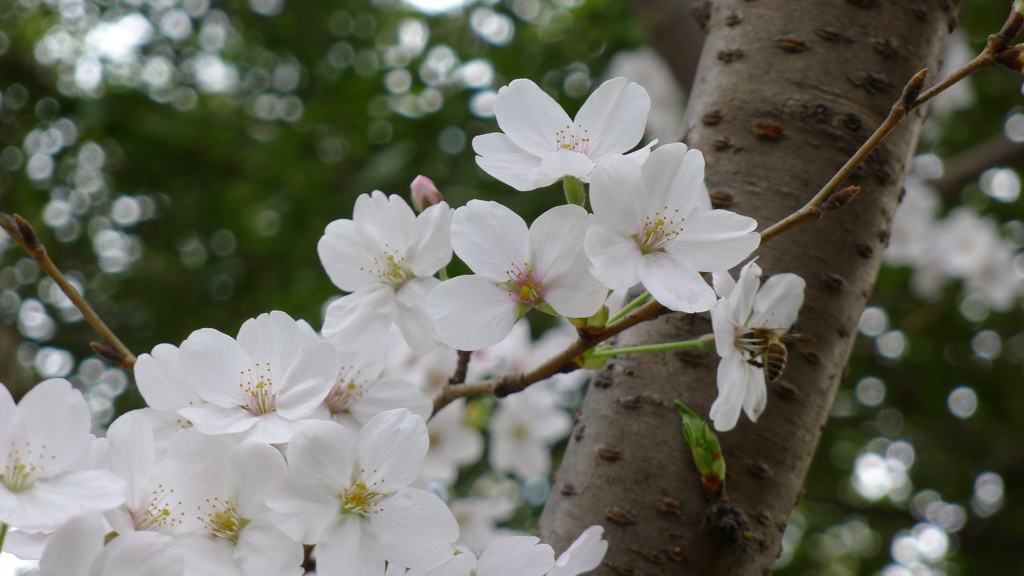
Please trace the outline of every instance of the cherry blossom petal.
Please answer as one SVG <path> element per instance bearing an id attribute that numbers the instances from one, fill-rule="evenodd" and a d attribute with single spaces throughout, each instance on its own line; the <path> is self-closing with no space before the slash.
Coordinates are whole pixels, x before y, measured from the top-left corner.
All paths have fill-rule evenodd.
<path id="1" fill-rule="evenodd" d="M 67 521 L 51 536 L 39 564 L 39 576 L 88 576 L 92 562 L 100 553 L 104 546 L 105 527 L 101 516 L 97 514 L 82 514 Z"/>
<path id="2" fill-rule="evenodd" d="M 370 384 L 365 396 L 351 408 L 350 412 L 355 420 L 361 424 L 367 422 L 374 416 L 384 411 L 405 408 L 425 420 L 430 417 L 433 409 L 433 402 L 412 383 L 403 380 L 387 378 L 376 379 Z"/>
<path id="3" fill-rule="evenodd" d="M 174 534 L 174 544 L 181 552 L 185 559 L 185 571 L 186 575 L 199 574 L 206 576 L 241 576 L 238 566 L 235 564 L 232 552 L 233 546 L 227 541 L 220 539 L 214 539 L 198 534 L 191 533 L 187 534 Z"/>
<path id="4" fill-rule="evenodd" d="M 584 262 L 573 272 L 547 278 L 551 285 L 545 288 L 544 299 L 554 310 L 565 317 L 574 318 L 586 318 L 595 314 L 606 300 L 608 289 L 591 275 L 586 266 Z"/>
<path id="5" fill-rule="evenodd" d="M 45 454 L 45 473 L 41 470 L 34 473 L 37 478 L 56 475 L 66 469 L 89 450 L 89 435 L 91 416 L 82 394 L 73 388 L 66 379 L 49 379 L 38 384 L 27 392 L 18 404 L 15 417 L 0 424 L 9 429 L 5 445 L 0 446 L 0 456 L 5 455 L 5 451 L 15 448 L 22 450 L 27 446 Z"/>
<path id="6" fill-rule="evenodd" d="M 414 275 L 422 277 L 431 276 L 443 267 L 448 264 L 452 257 L 452 251 L 450 235 L 451 223 L 454 210 L 443 201 L 424 209 L 414 222 L 415 232 L 413 236 L 416 241 L 409 247 L 406 256 L 409 269 Z"/>
<path id="7" fill-rule="evenodd" d="M 314 421 L 307 424 L 293 436 L 288 446 L 289 473 L 288 478 L 273 485 L 267 490 L 266 503 L 272 510 L 272 519 L 279 528 L 291 537 L 304 543 L 313 544 L 319 542 L 330 527 L 338 522 L 340 505 L 338 498 L 339 487 L 347 486 L 351 479 L 352 466 L 350 453 L 356 436 L 338 424 L 330 421 Z"/>
<path id="8" fill-rule="evenodd" d="M 467 205 L 456 210 L 452 225 L 452 243 L 455 251 L 464 262 L 476 273 L 489 279 L 503 282 L 507 280 L 510 266 L 528 264 L 532 259 L 527 226 L 521 217 L 506 207 L 495 202 L 471 200 Z"/>
<path id="9" fill-rule="evenodd" d="M 638 272 L 643 256 L 635 241 L 611 228 L 600 224 L 594 224 L 589 228 L 584 243 L 585 251 L 591 262 L 590 272 L 610 290 L 626 290 L 641 281 Z"/>
<path id="10" fill-rule="evenodd" d="M 665 250 L 679 258 L 684 258 L 696 269 L 703 272 L 712 272 L 726 270 L 734 266 L 749 256 L 760 245 L 760 236 L 753 231 L 757 224 L 754 219 L 724 210 L 713 210 L 693 213 L 684 221 L 682 232 L 676 240 L 666 246 Z"/>
<path id="11" fill-rule="evenodd" d="M 412 242 L 416 217 L 412 209 L 400 196 L 394 195 L 389 196 L 378 190 L 374 190 L 370 195 L 362 194 L 357 197 L 353 211 L 353 221 L 364 249 L 372 256 L 382 246 L 389 246 L 393 250 L 403 254 Z"/>
<path id="12" fill-rule="evenodd" d="M 185 563 L 181 550 L 174 546 L 174 541 L 169 537 L 152 531 L 142 531 L 119 535 L 110 542 L 97 559 L 92 573 L 96 575 L 109 576 L 137 576 L 142 573 L 148 576 L 183 576 L 185 572 Z"/>
<path id="13" fill-rule="evenodd" d="M 608 157 L 595 168 L 590 187 L 590 201 L 596 219 L 599 224 L 611 227 L 627 236 L 640 232 L 643 227 L 644 214 L 642 212 L 646 206 L 647 186 L 643 179 L 643 173 L 640 166 L 631 160 L 621 157 Z"/>
<path id="14" fill-rule="evenodd" d="M 717 378 L 718 388 L 718 396 L 710 408 L 709 416 L 713 421 L 715 429 L 719 431 L 729 431 L 735 427 L 742 409 L 749 378 L 749 374 L 745 367 L 750 365 L 737 354 L 729 358 L 724 358 L 720 361 Z"/>
<path id="15" fill-rule="evenodd" d="M 507 439 L 492 439 L 489 449 L 489 462 L 496 471 L 510 471 L 518 477 L 523 479 L 538 475 L 547 475 L 551 468 L 550 448 L 541 443 L 534 443 L 514 442 Z"/>
<path id="16" fill-rule="evenodd" d="M 430 293 L 440 284 L 440 280 L 432 277 L 419 277 L 408 280 L 396 294 L 396 302 L 398 310 L 397 324 L 405 341 L 414 352 L 421 353 L 427 353 L 437 345 L 437 338 L 433 319 L 426 310 L 426 300 Z"/>
<path id="17" fill-rule="evenodd" d="M 657 210 L 667 206 L 671 209 L 678 210 L 685 215 L 698 205 L 698 196 L 707 194 L 704 187 L 704 157 L 698 150 L 687 150 L 686 145 L 681 143 L 671 143 L 660 147 L 652 152 L 646 162 L 640 168 L 648 193 L 646 209 Z"/>
<path id="18" fill-rule="evenodd" d="M 690 263 L 663 253 L 653 253 L 643 257 L 638 271 L 639 276 L 645 287 L 657 301 L 672 310 L 690 313 L 707 311 L 713 307 L 716 301 L 715 295 L 712 289 Z"/>
<path id="19" fill-rule="evenodd" d="M 398 308 L 395 298 L 395 291 L 389 286 L 382 284 L 375 284 L 335 300 L 327 307 L 322 333 L 340 348 L 369 348 L 376 347 L 387 341 L 388 332 L 398 315 Z"/>
<path id="20" fill-rule="evenodd" d="M 271 412 L 254 418 L 255 423 L 243 437 L 244 441 L 274 444 L 286 443 L 305 424 L 303 420 L 296 421 L 283 418 L 276 412 Z"/>
<path id="21" fill-rule="evenodd" d="M 252 362 L 243 347 L 234 339 L 214 329 L 204 328 L 192 333 L 181 345 L 180 354 L 183 369 L 200 397 L 209 402 L 222 406 L 237 406 L 243 403 L 239 386 L 241 376 L 252 368 Z"/>
<path id="22" fill-rule="evenodd" d="M 356 515 L 341 517 L 340 522 L 330 529 L 328 538 L 318 544 L 315 550 L 318 576 L 383 576 L 385 571 L 385 558 L 379 542 L 362 525 L 362 521 Z"/>
<path id="23" fill-rule="evenodd" d="M 806 282 L 799 275 L 788 273 L 772 275 L 761 287 L 753 301 L 753 311 L 748 325 L 755 326 L 784 327 L 792 326 L 796 321 L 799 311 L 803 304 Z"/>
<path id="24" fill-rule="evenodd" d="M 507 86 L 500 88 L 494 102 L 494 114 L 500 128 L 515 145 L 532 154 L 539 157 L 556 148 L 557 144 L 556 131 L 569 127 L 572 123 L 569 117 L 556 101 L 532 81 L 524 79 L 515 79 Z"/>
<path id="25" fill-rule="evenodd" d="M 725 299 L 729 298 L 736 285 L 736 281 L 728 271 L 720 271 L 712 274 L 712 285 L 717 295 L 721 298 Z"/>
<path id="26" fill-rule="evenodd" d="M 263 520 L 254 520 L 243 528 L 234 549 L 235 562 L 241 567 L 243 576 L 302 576 L 305 572 L 301 565 L 304 558 L 303 546 L 290 538 L 272 524 Z"/>
<path id="27" fill-rule="evenodd" d="M 746 363 L 748 367 L 743 368 L 747 372 L 746 387 L 743 399 L 743 409 L 752 422 L 756 422 L 765 409 L 767 401 L 767 394 L 764 370 Z"/>
<path id="28" fill-rule="evenodd" d="M 256 424 L 257 417 L 244 408 L 236 406 L 232 407 L 223 407 L 209 402 L 201 405 L 183 408 L 178 411 L 181 416 L 188 419 L 201 433 L 213 435 L 238 433 L 246 431 Z"/>
<path id="29" fill-rule="evenodd" d="M 635 151 L 624 154 L 625 157 L 639 164 L 644 164 L 649 157 L 653 147 L 660 141 L 655 139 Z M 706 209 L 710 209 L 709 205 Z"/>
<path id="30" fill-rule="evenodd" d="M 727 301 L 730 307 L 729 316 L 734 327 L 747 329 L 752 307 L 755 300 L 757 291 L 760 286 L 761 268 L 753 261 L 743 267 L 735 289 Z"/>
<path id="31" fill-rule="evenodd" d="M 491 575 L 496 576 L 506 575 L 525 576 L 543 576 L 553 567 L 555 562 L 553 549 L 546 544 L 541 544 L 539 538 L 531 536 L 513 536 L 494 541 L 484 550 L 479 559 L 477 566 L 476 573 L 485 576 Z"/>
<path id="32" fill-rule="evenodd" d="M 83 470 L 63 473 L 53 477 L 37 480 L 31 488 L 15 493 L 18 505 L 3 521 L 12 526 L 29 531 L 51 531 L 70 518 L 83 512 L 109 510 L 123 503 L 125 496 L 125 483 L 118 475 L 108 470 Z M 7 487 L 0 482 L 0 492 L 7 491 Z"/>
<path id="33" fill-rule="evenodd" d="M 247 320 L 242 325 L 237 336 L 237 340 L 252 361 L 263 370 L 273 382 L 276 390 L 280 390 L 285 380 L 285 375 L 296 361 L 303 349 L 304 343 L 295 321 L 286 313 L 279 311 L 272 311 Z"/>
<path id="34" fill-rule="evenodd" d="M 308 416 L 322 403 L 334 384 L 338 368 L 338 360 L 335 349 L 330 343 L 324 342 L 314 346 L 303 352 L 280 381 L 274 384 L 277 395 L 277 411 L 282 417 L 292 420 L 299 420 Z"/>
<path id="35" fill-rule="evenodd" d="M 440 284 L 427 299 L 427 309 L 434 318 L 438 335 L 445 344 L 458 350 L 475 350 L 496 344 L 508 335 L 519 316 L 519 304 L 510 297 L 507 288 L 495 285 L 493 281 L 478 275 L 470 275 L 453 278 Z"/>
<path id="36" fill-rule="evenodd" d="M 494 178 L 520 191 L 528 191 L 551 185 L 558 179 L 541 170 L 539 157 L 524 150 L 502 133 L 491 133 L 477 136 L 473 140 L 473 149 L 477 153 L 476 160 L 479 167 Z"/>
<path id="37" fill-rule="evenodd" d="M 342 219 L 333 221 L 326 227 L 325 232 L 318 242 L 317 249 L 320 260 L 331 281 L 341 290 L 352 292 L 376 282 L 377 278 L 371 271 L 376 268 L 372 257 L 364 248 L 356 226 L 352 220 Z"/>
<path id="38" fill-rule="evenodd" d="M 166 411 L 174 411 L 184 406 L 202 401 L 182 370 L 178 348 L 169 344 L 159 344 L 148 354 L 143 354 L 139 356 L 134 367 L 134 374 L 139 391 L 149 407 Z"/>
<path id="39" fill-rule="evenodd" d="M 320 490 L 332 492 L 339 486 L 347 485 L 351 481 L 352 469 L 351 456 L 357 436 L 336 423 L 329 421 L 310 421 L 289 442 L 287 453 L 290 473 L 293 480 L 300 480 L 303 485 L 318 486 Z"/>
<path id="40" fill-rule="evenodd" d="M 111 469 L 125 479 L 127 486 L 127 499 L 130 503 L 139 501 L 148 489 L 148 484 L 156 466 L 155 442 L 152 427 L 148 418 L 137 410 L 124 414 L 111 423 L 107 432 L 111 453 Z"/>
<path id="41" fill-rule="evenodd" d="M 572 427 L 572 420 L 570 415 L 563 411 L 559 410 L 552 410 L 532 423 L 531 428 L 531 432 L 534 437 L 549 444 L 553 444 L 558 441 L 567 436 Z"/>
<path id="42" fill-rule="evenodd" d="M 365 483 L 374 485 L 374 489 L 379 492 L 389 492 L 412 482 L 418 475 L 429 445 L 427 430 L 424 420 L 405 409 L 396 409 L 380 413 L 369 420 L 360 432 L 356 444 L 357 456 L 360 468 L 365 470 L 363 477 Z"/>
<path id="43" fill-rule="evenodd" d="M 269 487 L 287 476 L 287 465 L 280 451 L 267 444 L 254 442 L 249 442 L 235 447 L 227 454 L 223 474 L 224 485 L 229 491 L 232 504 L 243 518 L 253 518 L 264 514 L 269 510 L 264 499 L 264 494 Z"/>
<path id="44" fill-rule="evenodd" d="M 529 230 L 529 236 L 536 253 L 534 261 L 535 270 L 546 282 L 549 277 L 578 269 L 581 261 L 585 268 L 587 260 L 581 249 L 587 228 L 588 213 L 581 207 L 573 205 L 560 205 L 545 212 L 535 219 Z"/>
<path id="45" fill-rule="evenodd" d="M 727 358 L 739 353 L 735 345 L 736 331 L 736 325 L 730 315 L 731 308 L 730 301 L 723 299 L 719 299 L 711 310 L 712 327 L 715 339 L 716 350 L 721 358 Z"/>
<path id="46" fill-rule="evenodd" d="M 454 517 L 444 502 L 433 493 L 414 488 L 407 488 L 381 502 L 382 511 L 370 517 L 369 522 L 375 531 L 383 546 L 388 559 L 400 565 L 415 568 L 432 568 L 444 562 L 452 552 L 452 543 L 458 538 L 459 529 Z"/>
<path id="47" fill-rule="evenodd" d="M 577 113 L 574 122 L 586 128 L 590 143 L 589 156 L 596 161 L 609 154 L 618 154 L 633 148 L 640 140 L 644 133 L 651 104 L 649 95 L 644 88 L 623 78 L 615 78 L 605 82 L 592 93 Z"/>
<path id="48" fill-rule="evenodd" d="M 558 557 L 552 570 L 548 572 L 548 576 L 576 576 L 594 569 L 599 566 L 607 551 L 609 544 L 602 536 L 604 529 L 599 525 L 595 525 L 588 528 Z"/>
<path id="49" fill-rule="evenodd" d="M 571 150 L 559 149 L 548 153 L 541 158 L 540 169 L 542 173 L 556 180 L 566 176 L 574 177 L 588 183 L 595 165 L 594 161 L 585 154 Z"/>

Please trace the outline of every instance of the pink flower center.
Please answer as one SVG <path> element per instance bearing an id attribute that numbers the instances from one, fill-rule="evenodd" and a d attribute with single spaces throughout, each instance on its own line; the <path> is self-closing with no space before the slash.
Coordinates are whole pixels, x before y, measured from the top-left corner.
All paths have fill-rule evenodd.
<path id="1" fill-rule="evenodd" d="M 588 134 L 588 130 L 582 126 L 578 124 L 574 126 L 569 125 L 555 133 L 555 141 L 556 149 L 562 149 L 589 155 L 589 148 L 590 140 Z"/>
<path id="2" fill-rule="evenodd" d="M 641 251 L 645 255 L 657 252 L 663 252 L 666 246 L 672 242 L 683 230 L 682 224 L 685 219 L 679 216 L 678 209 L 670 211 L 667 205 L 652 215 L 646 216 L 641 231 L 632 237 Z"/>
<path id="3" fill-rule="evenodd" d="M 509 295 L 512 299 L 521 304 L 532 308 L 543 302 L 542 286 L 541 281 L 536 275 L 534 271 L 524 264 L 523 267 L 514 266 L 514 269 L 507 271 L 509 279 L 505 284 L 508 290 Z"/>
<path id="4" fill-rule="evenodd" d="M 365 393 L 365 389 L 353 380 L 346 382 L 342 382 L 334 386 L 326 398 L 326 402 L 332 414 L 343 414 L 347 412 L 358 403 Z"/>

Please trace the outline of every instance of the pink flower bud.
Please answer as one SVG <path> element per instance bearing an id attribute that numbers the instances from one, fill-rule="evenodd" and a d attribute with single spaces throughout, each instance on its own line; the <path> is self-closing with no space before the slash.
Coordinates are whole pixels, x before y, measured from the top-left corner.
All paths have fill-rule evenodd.
<path id="1" fill-rule="evenodd" d="M 413 204 L 418 212 L 422 212 L 427 207 L 440 203 L 444 198 L 432 180 L 426 176 L 418 175 L 412 182 L 410 186 Z"/>

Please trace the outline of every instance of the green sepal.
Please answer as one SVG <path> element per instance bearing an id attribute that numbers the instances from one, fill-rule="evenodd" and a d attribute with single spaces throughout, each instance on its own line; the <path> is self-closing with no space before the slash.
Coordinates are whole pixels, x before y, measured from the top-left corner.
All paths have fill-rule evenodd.
<path id="1" fill-rule="evenodd" d="M 608 356 L 596 357 L 592 357 L 593 353 L 612 349 L 613 347 L 609 345 L 592 348 L 575 358 L 575 362 L 577 366 L 584 369 L 593 370 L 599 368 L 605 364 L 609 358 Z"/>
<path id="2" fill-rule="evenodd" d="M 555 317 L 560 317 L 561 315 L 557 312 L 546 302 L 546 301 L 542 300 L 534 307 L 538 310 L 545 313 Z"/>
<path id="3" fill-rule="evenodd" d="M 562 179 L 565 196 L 568 204 L 572 204 L 584 207 L 586 206 L 587 192 L 583 183 L 577 178 L 565 175 Z"/>
<path id="4" fill-rule="evenodd" d="M 726 465 L 717 436 L 711 430 L 707 423 L 677 399 L 675 402 L 682 421 L 682 426 L 685 438 L 691 449 L 694 461 L 700 475 L 703 488 L 708 495 L 717 498 L 721 498 L 725 492 Z"/>
<path id="5" fill-rule="evenodd" d="M 568 318 L 568 319 L 572 325 L 579 329 L 596 328 L 603 328 L 607 324 L 609 313 L 607 306 L 603 305 L 596 313 L 589 317 L 585 318 Z"/>

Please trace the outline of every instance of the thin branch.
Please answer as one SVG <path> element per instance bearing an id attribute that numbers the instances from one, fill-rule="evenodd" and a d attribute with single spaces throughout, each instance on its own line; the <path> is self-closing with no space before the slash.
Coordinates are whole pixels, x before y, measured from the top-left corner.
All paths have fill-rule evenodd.
<path id="1" fill-rule="evenodd" d="M 472 352 L 470 351 L 461 350 L 457 351 L 458 357 L 457 365 L 452 377 L 448 381 L 448 385 L 460 385 L 464 383 L 467 375 L 468 367 Z"/>
<path id="2" fill-rule="evenodd" d="M 923 68 L 907 84 L 900 99 L 893 105 L 888 116 L 876 130 L 819 191 L 803 207 L 761 232 L 761 243 L 766 242 L 801 223 L 806 221 L 820 218 L 823 214 L 822 205 L 832 198 L 840 184 L 844 182 L 913 108 L 919 94 L 928 70 Z"/>
<path id="3" fill-rule="evenodd" d="M 500 398 L 520 391 L 532 384 L 538 382 L 558 373 L 570 372 L 579 368 L 576 359 L 589 349 L 631 327 L 659 316 L 668 311 L 660 303 L 652 299 L 625 317 L 605 327 L 601 332 L 586 336 L 581 336 L 563 351 L 527 372 L 453 386 L 446 386 L 434 401 L 434 414 L 457 398 L 492 393 Z"/>
<path id="4" fill-rule="evenodd" d="M 0 225 L 40 266 L 45 273 L 56 282 L 62 291 L 82 314 L 85 319 L 95 331 L 107 344 L 93 344 L 94 351 L 128 371 L 132 370 L 136 359 L 135 355 L 130 351 L 103 321 L 78 291 L 67 279 L 48 256 L 45 246 L 40 242 L 29 222 L 16 213 L 12 218 L 6 215 L 0 215 Z"/>

